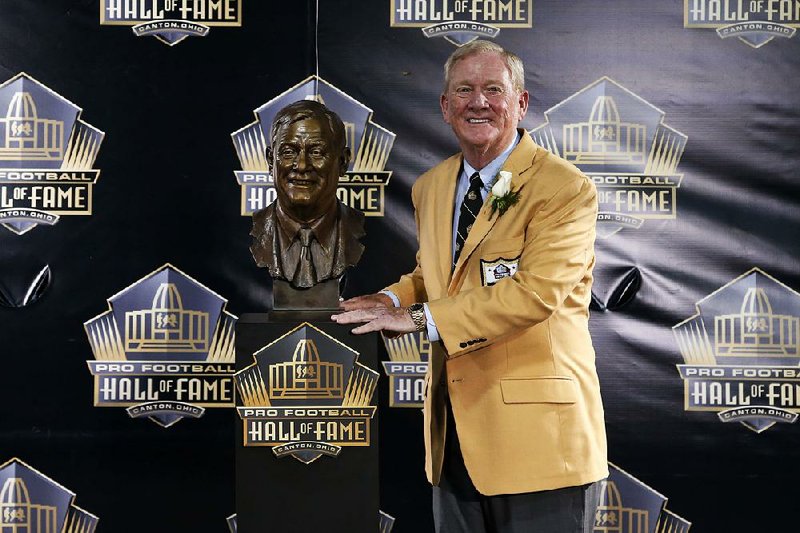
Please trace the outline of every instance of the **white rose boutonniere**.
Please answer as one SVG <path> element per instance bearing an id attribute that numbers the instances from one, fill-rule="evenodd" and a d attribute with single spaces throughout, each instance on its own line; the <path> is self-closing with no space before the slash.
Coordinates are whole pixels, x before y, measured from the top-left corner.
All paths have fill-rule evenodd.
<path id="1" fill-rule="evenodd" d="M 496 177 L 491 189 L 491 194 L 490 198 L 491 206 L 491 212 L 489 218 L 491 219 L 496 211 L 503 215 L 505 211 L 514 205 L 519 201 L 521 188 L 515 191 L 511 190 L 512 173 L 508 171 L 500 171 Z"/>

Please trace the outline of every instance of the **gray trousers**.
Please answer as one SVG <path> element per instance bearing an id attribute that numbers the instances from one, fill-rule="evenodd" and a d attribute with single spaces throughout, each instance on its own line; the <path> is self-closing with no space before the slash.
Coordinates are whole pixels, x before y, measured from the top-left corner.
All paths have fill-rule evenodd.
<path id="1" fill-rule="evenodd" d="M 436 533 L 593 533 L 595 509 L 599 501 L 601 482 L 594 482 L 587 485 L 520 494 L 485 496 L 477 491 L 471 481 L 463 461 L 454 422 L 448 400 L 447 411 L 447 430 L 443 469 L 439 486 L 433 487 L 433 514 Z"/>

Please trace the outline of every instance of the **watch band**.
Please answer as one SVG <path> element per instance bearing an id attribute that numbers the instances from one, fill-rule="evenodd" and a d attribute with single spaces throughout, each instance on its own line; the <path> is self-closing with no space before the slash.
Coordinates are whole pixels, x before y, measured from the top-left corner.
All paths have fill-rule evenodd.
<path id="1" fill-rule="evenodd" d="M 407 311 L 413 322 L 417 331 L 425 331 L 427 324 L 427 322 L 424 310 L 424 305 L 420 303 L 415 303 L 408 307 Z"/>

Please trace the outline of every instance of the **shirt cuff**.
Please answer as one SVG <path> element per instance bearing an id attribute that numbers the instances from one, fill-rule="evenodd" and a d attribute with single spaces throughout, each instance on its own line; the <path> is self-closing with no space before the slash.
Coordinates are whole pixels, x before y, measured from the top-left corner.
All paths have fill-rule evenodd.
<path id="1" fill-rule="evenodd" d="M 428 307 L 426 302 L 423 306 L 426 319 L 426 331 L 429 342 L 435 342 L 440 340 L 440 336 L 438 330 L 431 314 Z"/>
<path id="2" fill-rule="evenodd" d="M 400 301 L 398 297 L 391 291 L 387 290 L 381 290 L 383 291 L 379 291 L 379 292 L 388 296 L 389 296 L 393 303 L 394 307 L 400 307 Z"/>

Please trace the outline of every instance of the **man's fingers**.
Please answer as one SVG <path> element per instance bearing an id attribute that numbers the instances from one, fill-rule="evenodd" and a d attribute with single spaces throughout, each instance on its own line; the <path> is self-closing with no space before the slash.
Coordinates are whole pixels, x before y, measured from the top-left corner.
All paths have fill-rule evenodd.
<path id="1" fill-rule="evenodd" d="M 331 316 L 332 320 L 340 324 L 347 324 L 361 322 L 368 322 L 378 317 L 377 314 L 369 309 L 358 309 Z"/>
<path id="2" fill-rule="evenodd" d="M 393 306 L 392 300 L 387 295 L 380 293 L 375 293 L 377 294 L 365 295 L 356 297 L 340 302 L 340 308 L 346 311 L 361 309 L 365 309 L 381 307 L 389 307 Z"/>
<path id="3" fill-rule="evenodd" d="M 346 311 L 350 311 L 360 309 L 370 308 L 375 307 L 374 303 L 370 303 L 367 299 L 366 301 L 363 297 L 358 297 L 340 302 L 340 308 Z"/>

